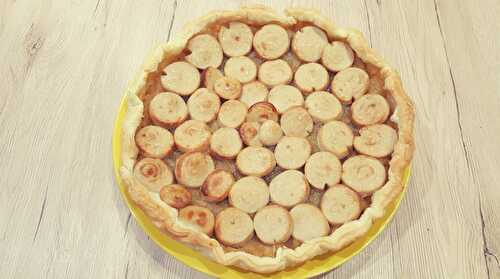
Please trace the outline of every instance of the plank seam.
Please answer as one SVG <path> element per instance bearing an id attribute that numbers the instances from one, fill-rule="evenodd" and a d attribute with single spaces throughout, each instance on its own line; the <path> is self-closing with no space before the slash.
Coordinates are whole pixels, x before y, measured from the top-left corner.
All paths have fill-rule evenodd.
<path id="1" fill-rule="evenodd" d="M 93 11 L 93 15 L 96 15 L 98 9 L 100 5 L 101 0 L 98 0 L 95 6 Z"/>
<path id="2" fill-rule="evenodd" d="M 362 1 L 364 2 L 365 11 L 367 19 L 368 30 L 369 40 L 369 44 L 371 48 L 372 46 L 372 39 L 371 22 L 370 17 L 368 9 L 366 0 Z"/>
<path id="3" fill-rule="evenodd" d="M 129 261 L 127 261 L 125 273 L 124 278 L 127 279 L 128 279 L 129 267 Z"/>
<path id="4" fill-rule="evenodd" d="M 39 228 L 41 224 L 42 218 L 43 218 L 46 206 L 47 196 L 48 188 L 48 184 L 45 189 L 44 197 L 38 220 L 34 236 L 33 237 L 33 242 L 35 242 L 39 231 Z"/>
<path id="5" fill-rule="evenodd" d="M 124 230 L 124 235 L 123 237 L 125 238 L 128 232 L 129 225 L 131 220 L 131 213 L 129 212 L 126 223 Z"/>
<path id="6" fill-rule="evenodd" d="M 171 19 L 168 31 L 168 41 L 170 41 L 171 35 L 171 31 L 173 26 L 173 22 L 175 21 L 176 12 L 177 8 L 177 0 L 175 0 L 174 3 L 173 8 L 172 19 Z"/>

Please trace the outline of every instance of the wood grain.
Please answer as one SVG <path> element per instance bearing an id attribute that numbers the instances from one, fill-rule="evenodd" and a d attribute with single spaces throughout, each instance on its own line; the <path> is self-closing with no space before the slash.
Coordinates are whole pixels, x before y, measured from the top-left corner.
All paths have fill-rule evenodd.
<path id="1" fill-rule="evenodd" d="M 0 142 L 0 274 L 5 278 L 200 278 L 207 277 L 183 265 L 165 253 L 147 238 L 131 217 L 118 192 L 111 168 L 111 132 L 119 101 L 128 82 L 138 69 L 149 50 L 178 32 L 185 23 L 211 10 L 236 8 L 255 1 L 142 1 L 120 0 L 68 1 L 0 0 L 0 7 Z M 498 172 L 500 151 L 500 91 L 500 21 L 496 18 L 500 11 L 500 3 L 494 0 L 424 1 L 348 0 L 338 1 L 258 1 L 282 11 L 287 6 L 308 6 L 316 8 L 340 25 L 356 27 L 365 33 L 372 46 L 400 71 L 408 93 L 415 102 L 417 110 L 416 132 L 417 148 L 409 190 L 394 220 L 380 237 L 352 260 L 320 278 L 500 278 L 500 197 Z"/>

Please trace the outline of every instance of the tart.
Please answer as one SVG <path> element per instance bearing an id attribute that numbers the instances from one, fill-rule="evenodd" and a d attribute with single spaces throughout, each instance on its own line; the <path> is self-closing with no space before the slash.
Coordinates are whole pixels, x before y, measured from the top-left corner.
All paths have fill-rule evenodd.
<path id="1" fill-rule="evenodd" d="M 414 149 L 413 127 L 414 111 L 412 103 L 404 91 L 398 74 L 368 46 L 360 31 L 338 27 L 313 10 L 294 8 L 281 15 L 265 7 L 248 7 L 233 11 L 217 11 L 191 23 L 180 36 L 156 50 L 128 90 L 127 112 L 122 129 L 122 164 L 120 172 L 131 198 L 160 230 L 178 240 L 190 244 L 217 262 L 260 273 L 271 273 L 308 261 L 321 254 L 342 249 L 367 232 L 375 221 L 383 216 L 386 207 L 402 190 L 403 171 L 410 163 Z"/>

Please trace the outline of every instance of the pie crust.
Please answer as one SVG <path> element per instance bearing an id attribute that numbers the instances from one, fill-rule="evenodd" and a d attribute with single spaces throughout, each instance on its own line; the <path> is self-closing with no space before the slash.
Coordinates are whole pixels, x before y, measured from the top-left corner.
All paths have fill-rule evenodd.
<path id="1" fill-rule="evenodd" d="M 235 11 L 216 11 L 188 24 L 181 34 L 170 42 L 160 46 L 143 65 L 142 70 L 127 89 L 127 110 L 122 127 L 122 164 L 120 174 L 127 187 L 129 196 L 150 218 L 157 227 L 174 238 L 189 244 L 218 263 L 235 266 L 258 273 L 272 273 L 302 263 L 327 252 L 340 250 L 366 233 L 375 221 L 383 216 L 387 205 L 401 192 L 404 169 L 409 165 L 414 151 L 414 138 L 413 133 L 414 111 L 413 104 L 404 91 L 398 74 L 377 54 L 370 48 L 361 33 L 357 30 L 340 28 L 314 10 L 290 7 L 283 16 L 266 7 L 243 7 Z M 349 104 L 369 91 L 371 78 L 375 76 L 383 82 L 383 93 L 390 105 L 391 120 L 397 127 L 397 137 L 386 167 L 377 159 L 363 155 L 351 156 L 343 163 L 342 182 L 363 195 L 370 195 L 371 200 L 357 218 L 346 222 L 332 230 L 322 212 L 315 204 L 299 203 L 290 210 L 293 227 L 292 236 L 299 242 L 292 246 L 285 245 L 269 247 L 254 240 L 254 222 L 249 214 L 235 207 L 225 207 L 212 219 L 210 210 L 197 205 L 187 206 L 179 210 L 162 201 L 160 194 L 149 190 L 134 174 L 134 165 L 146 154 L 154 159 L 172 155 L 174 141 L 171 132 L 165 129 L 144 141 L 140 139 L 143 117 L 147 121 L 149 116 L 144 110 L 150 97 L 146 96 L 154 83 L 158 81 L 165 90 L 183 96 L 192 95 L 199 87 L 203 75 L 203 85 L 225 99 L 238 99 L 241 94 L 241 83 L 239 91 L 231 86 L 219 86 L 222 90 L 216 90 L 219 80 L 227 77 L 213 67 L 219 67 L 219 56 L 223 52 L 230 57 L 248 54 L 255 61 L 268 60 L 259 65 L 258 80 L 269 86 L 289 83 L 295 71 L 295 84 L 305 95 L 319 90 L 332 91 L 341 102 Z M 246 175 L 271 175 L 277 161 L 281 168 L 295 169 L 304 166 L 319 139 L 311 146 L 306 138 L 284 136 L 278 143 L 273 153 L 260 150 L 246 150 L 250 148 L 269 150 L 263 147 L 245 147 L 237 156 L 237 165 L 247 170 Z M 312 26 L 323 30 L 329 42 L 342 41 L 351 48 L 355 57 L 351 66 L 340 70 L 334 77 L 329 90 L 330 80 L 325 67 L 321 66 L 322 56 L 300 54 L 294 48 L 290 33 L 305 26 Z M 187 152 L 177 158 L 174 171 L 177 183 L 187 187 L 200 188 L 216 167 L 213 159 L 205 152 Z M 245 122 L 272 120 L 279 123 L 279 113 L 273 105 L 264 101 L 255 103 L 249 109 L 245 102 L 233 101 L 241 103 L 245 109 L 235 111 L 231 107 L 223 118 L 217 117 L 223 126 L 235 128 Z M 195 37 L 210 33 L 215 41 L 204 38 L 215 48 L 208 50 L 207 58 L 200 54 Z M 364 178 L 354 170 L 367 166 L 373 171 L 374 179 L 367 184 L 359 183 Z M 243 39 L 241 46 L 229 47 L 223 43 L 216 44 L 217 38 L 231 41 L 240 31 Z M 300 74 L 300 68 L 307 64 L 305 58 L 320 66 L 309 66 L 320 75 Z M 254 51 L 248 45 L 250 34 L 243 25 L 257 28 L 252 43 Z M 264 240 L 283 241 L 286 235 L 280 225 L 280 237 L 261 236 Z M 286 144 L 301 146 L 297 154 L 279 147 Z M 293 52 L 304 62 L 297 68 L 297 61 L 289 54 L 290 44 Z M 233 30 L 228 36 L 216 32 L 223 27 Z M 249 211 L 257 211 L 267 208 L 259 204 Z M 184 50 L 191 48 L 191 59 L 186 56 Z M 264 66 L 270 61 L 278 61 L 275 66 Z M 366 70 L 366 76 L 352 69 Z M 316 137 L 314 128 L 309 137 Z M 240 27 L 234 27 L 235 22 L 242 23 Z M 179 61 L 183 57 L 192 63 Z M 352 84 L 352 79 L 357 79 L 360 83 Z M 254 152 L 265 155 L 264 160 Z M 323 70 L 327 73 L 325 85 Z M 347 153 L 352 152 L 345 143 Z M 197 68 L 204 69 L 202 75 Z M 154 150 L 151 154 L 143 152 Z M 168 196 L 164 190 L 164 199 Z"/>

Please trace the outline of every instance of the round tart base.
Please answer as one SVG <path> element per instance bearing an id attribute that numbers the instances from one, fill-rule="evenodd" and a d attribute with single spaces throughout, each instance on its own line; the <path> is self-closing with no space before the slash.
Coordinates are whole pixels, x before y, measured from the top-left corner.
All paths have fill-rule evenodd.
<path id="1" fill-rule="evenodd" d="M 127 187 L 129 196 L 144 212 L 143 217 L 149 216 L 151 223 L 169 233 L 176 239 L 190 243 L 194 243 L 216 261 L 225 265 L 234 265 L 244 269 L 262 273 L 268 273 L 278 271 L 303 262 L 307 265 L 307 260 L 324 253 L 338 250 L 373 228 L 372 221 L 381 219 L 388 205 L 396 198 L 402 189 L 402 183 L 403 171 L 411 159 L 413 150 L 413 108 L 411 102 L 404 93 L 398 76 L 372 51 L 366 46 L 366 42 L 358 32 L 335 27 L 329 21 L 313 11 L 301 9 L 287 9 L 287 17 L 281 16 L 268 9 L 262 8 L 247 8 L 239 11 L 211 13 L 193 25 L 197 27 L 189 30 L 193 33 L 186 33 L 184 37 L 161 48 L 145 66 L 145 70 L 129 88 L 128 92 L 137 93 L 146 83 L 146 79 L 150 70 L 155 68 L 161 61 L 166 61 L 185 47 L 187 39 L 215 22 L 219 24 L 221 20 L 233 21 L 238 20 L 261 25 L 272 21 L 281 23 L 285 26 L 291 25 L 298 21 L 308 21 L 323 28 L 329 37 L 347 40 L 357 54 L 367 63 L 371 63 L 385 70 L 381 73 L 385 81 L 387 90 L 391 92 L 398 106 L 396 111 L 399 125 L 399 137 L 390 164 L 389 172 L 391 179 L 381 188 L 374 193 L 371 204 L 358 220 L 344 225 L 336 230 L 329 236 L 311 240 L 294 249 L 278 249 L 275 258 L 266 258 L 265 265 L 262 258 L 243 252 L 226 252 L 216 240 L 183 226 L 175 221 L 176 210 L 167 206 L 160 205 L 156 197 L 151 195 L 142 185 L 136 183 L 132 175 L 132 171 L 137 153 L 137 148 L 132 139 L 142 116 L 143 105 L 137 95 L 129 94 L 127 115 L 122 127 L 121 142 L 121 150 L 116 153 L 123 160 L 116 165 L 120 167 L 120 175 Z M 294 256 L 294 261 L 288 256 Z"/>

